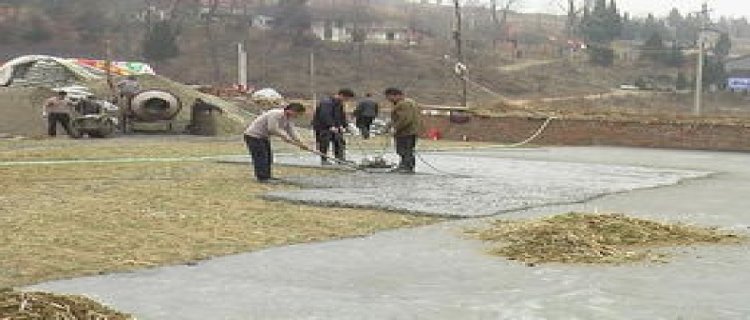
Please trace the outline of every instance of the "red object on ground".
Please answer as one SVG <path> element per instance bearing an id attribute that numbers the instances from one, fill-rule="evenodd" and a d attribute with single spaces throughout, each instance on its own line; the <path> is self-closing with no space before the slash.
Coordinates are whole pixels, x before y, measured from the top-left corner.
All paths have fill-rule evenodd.
<path id="1" fill-rule="evenodd" d="M 439 129 L 437 128 L 430 128 L 427 132 L 427 137 L 432 140 L 440 140 L 442 135 Z"/>

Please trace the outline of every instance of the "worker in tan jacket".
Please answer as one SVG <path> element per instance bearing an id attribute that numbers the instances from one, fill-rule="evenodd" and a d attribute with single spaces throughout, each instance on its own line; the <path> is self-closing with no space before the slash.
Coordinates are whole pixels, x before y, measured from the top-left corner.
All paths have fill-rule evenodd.
<path id="1" fill-rule="evenodd" d="M 393 130 L 394 137 L 397 153 L 400 157 L 400 162 L 398 167 L 393 172 L 409 174 L 414 173 L 416 163 L 414 149 L 415 149 L 418 135 L 421 129 L 421 122 L 419 108 L 415 101 L 405 97 L 404 93 L 398 88 L 387 88 L 385 92 L 386 99 L 393 104 L 391 115 L 391 121 L 388 126 L 388 130 Z"/>

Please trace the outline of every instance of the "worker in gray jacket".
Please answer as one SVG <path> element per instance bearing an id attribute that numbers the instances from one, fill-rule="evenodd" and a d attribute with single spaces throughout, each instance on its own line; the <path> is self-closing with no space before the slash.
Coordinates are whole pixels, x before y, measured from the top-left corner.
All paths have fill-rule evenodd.
<path id="1" fill-rule="evenodd" d="M 373 100 L 371 93 L 366 93 L 364 99 L 360 100 L 357 106 L 353 112 L 353 115 L 355 119 L 355 123 L 361 134 L 364 139 L 370 139 L 370 131 L 373 120 L 378 116 L 379 112 L 379 107 L 378 103 Z"/>
<path id="2" fill-rule="evenodd" d="M 276 182 L 279 180 L 271 176 L 272 153 L 270 141 L 270 136 L 277 136 L 286 142 L 308 151 L 313 149 L 304 144 L 299 137 L 295 129 L 292 121 L 296 118 L 305 113 L 305 107 L 298 103 L 292 103 L 281 109 L 275 109 L 267 111 L 256 118 L 247 128 L 244 132 L 244 139 L 252 159 L 255 175 L 258 181 L 262 183 Z"/>
<path id="3" fill-rule="evenodd" d="M 57 123 L 59 123 L 70 137 L 77 137 L 71 126 L 71 115 L 72 109 L 70 100 L 69 100 L 65 91 L 59 91 L 57 95 L 46 100 L 43 105 L 43 117 L 47 119 L 48 125 L 48 135 L 51 137 L 55 137 L 57 132 Z"/>
<path id="4" fill-rule="evenodd" d="M 141 90 L 141 86 L 136 77 L 131 75 L 116 84 L 119 95 L 121 101 L 120 106 L 120 123 L 121 129 L 124 133 L 129 130 L 130 123 L 133 116 L 133 107 L 132 102 L 134 98 Z"/>

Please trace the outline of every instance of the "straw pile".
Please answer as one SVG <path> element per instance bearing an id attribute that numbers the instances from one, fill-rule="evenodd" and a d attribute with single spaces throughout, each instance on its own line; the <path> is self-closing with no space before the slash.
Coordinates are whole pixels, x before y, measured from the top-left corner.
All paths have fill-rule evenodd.
<path id="1" fill-rule="evenodd" d="M 598 263 L 617 264 L 641 261 L 664 262 L 665 254 L 649 251 L 653 248 L 705 244 L 736 243 L 745 237 L 718 231 L 716 228 L 708 228 L 678 224 L 669 224 L 627 217 L 621 214 L 601 215 L 578 213 L 569 213 L 539 220 L 521 221 L 496 221 L 489 229 L 468 231 L 480 239 L 495 244 L 490 254 L 506 257 L 511 260 L 516 260 L 524 262 L 531 266 L 540 263 L 558 262 L 563 263 L 582 263 L 591 264 Z"/>
<path id="2" fill-rule="evenodd" d="M 33 292 L 21 292 L 6 290 L 0 290 L 0 319 L 5 320 L 41 320 L 52 319 L 67 320 L 90 319 L 123 320 L 135 319 L 130 316 L 112 310 L 84 297 L 78 296 L 56 295 L 47 293 Z"/>

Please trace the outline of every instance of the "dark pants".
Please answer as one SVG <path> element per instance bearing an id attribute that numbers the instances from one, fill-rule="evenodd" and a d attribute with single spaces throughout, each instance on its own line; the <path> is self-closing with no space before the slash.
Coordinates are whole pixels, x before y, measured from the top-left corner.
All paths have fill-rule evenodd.
<path id="1" fill-rule="evenodd" d="M 414 150 L 415 150 L 417 137 L 416 135 L 409 135 L 407 136 L 395 136 L 396 152 L 400 156 L 401 160 L 400 159 L 399 169 L 402 169 L 410 171 L 414 171 L 416 162 Z"/>
<path id="2" fill-rule="evenodd" d="M 356 119 L 356 125 L 360 131 L 361 134 L 364 139 L 369 139 L 370 137 L 370 129 L 374 118 L 370 117 L 360 117 Z"/>
<path id="3" fill-rule="evenodd" d="M 132 102 L 135 94 L 121 94 L 120 97 L 121 101 L 120 112 L 120 128 L 122 132 L 128 132 L 132 131 L 132 125 L 133 113 Z"/>
<path id="4" fill-rule="evenodd" d="M 345 160 L 345 141 L 342 133 L 335 133 L 329 130 L 316 130 L 315 132 L 318 151 L 324 154 L 328 154 L 329 147 L 332 143 L 333 145 L 334 154 L 337 159 Z M 324 156 L 320 158 L 324 161 L 327 160 Z"/>
<path id="5" fill-rule="evenodd" d="M 268 180 L 271 176 L 272 154 L 271 147 L 269 139 L 264 139 L 256 138 L 245 135 L 244 139 L 252 159 L 255 175 L 258 181 L 263 181 Z"/>
<path id="6" fill-rule="evenodd" d="M 48 135 L 53 137 L 56 136 L 57 130 L 57 123 L 59 122 L 69 136 L 74 137 L 74 133 L 71 128 L 70 123 L 70 118 L 69 114 L 65 113 L 49 113 L 48 116 Z"/>

